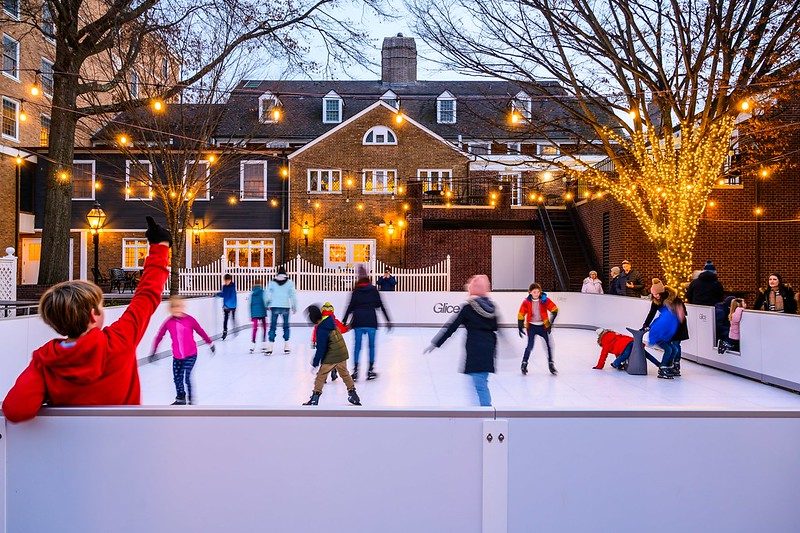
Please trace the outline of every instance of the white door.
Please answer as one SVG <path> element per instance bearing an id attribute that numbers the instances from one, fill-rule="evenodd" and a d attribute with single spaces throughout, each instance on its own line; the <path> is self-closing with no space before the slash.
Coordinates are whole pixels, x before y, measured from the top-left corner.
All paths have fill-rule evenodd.
<path id="1" fill-rule="evenodd" d="M 531 236 L 492 236 L 492 253 L 491 257 L 492 265 L 492 289 L 497 290 L 527 290 L 529 284 L 534 281 L 534 244 L 535 238 Z"/>
<path id="2" fill-rule="evenodd" d="M 41 238 L 27 238 L 22 240 L 22 284 L 36 284 L 38 281 L 41 251 Z M 73 239 L 70 239 L 69 248 L 69 279 L 73 280 Z"/>

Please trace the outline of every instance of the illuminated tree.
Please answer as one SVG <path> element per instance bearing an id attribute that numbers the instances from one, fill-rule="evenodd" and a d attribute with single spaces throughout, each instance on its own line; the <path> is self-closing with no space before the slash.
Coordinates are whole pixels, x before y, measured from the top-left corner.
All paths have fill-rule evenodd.
<path id="1" fill-rule="evenodd" d="M 630 211 L 656 249 L 668 283 L 676 287 L 691 276 L 693 249 L 697 226 L 729 151 L 736 116 L 753 112 L 756 94 L 780 92 L 784 80 L 798 73 L 800 1 L 796 0 L 499 0 L 408 0 L 420 34 L 443 56 L 443 62 L 464 71 L 522 82 L 531 100 L 529 117 L 512 115 L 519 127 L 537 128 L 536 111 L 541 106 L 557 106 L 564 113 L 563 126 L 589 144 L 599 144 L 613 165 L 603 171 L 573 155 L 563 169 L 577 176 L 576 167 L 584 166 L 580 175 Z M 555 91 L 549 85 L 538 83 L 541 78 L 555 78 L 567 93 Z M 536 136 L 548 138 L 553 130 L 541 130 Z"/>

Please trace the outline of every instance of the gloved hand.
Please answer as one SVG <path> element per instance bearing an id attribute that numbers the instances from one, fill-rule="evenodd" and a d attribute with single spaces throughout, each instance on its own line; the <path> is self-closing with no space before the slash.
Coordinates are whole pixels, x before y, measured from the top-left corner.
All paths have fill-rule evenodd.
<path id="1" fill-rule="evenodd" d="M 391 322 L 387 322 L 386 325 L 387 332 L 391 332 L 393 328 L 393 324 Z"/>
<path id="2" fill-rule="evenodd" d="M 425 348 L 423 352 L 423 354 L 427 354 L 432 352 L 432 351 L 436 349 L 436 346 L 432 344 L 431 344 Z"/>
<path id="3" fill-rule="evenodd" d="M 147 216 L 146 219 L 148 227 L 145 233 L 145 236 L 150 244 L 159 244 L 165 242 L 167 242 L 170 247 L 172 246 L 172 237 L 169 231 L 162 226 L 156 223 L 152 216 Z"/>
<path id="4" fill-rule="evenodd" d="M 526 333 L 524 329 L 524 323 L 522 320 L 518 320 L 518 328 L 519 336 L 520 338 L 525 337 Z"/>
<path id="5" fill-rule="evenodd" d="M 214 344 L 212 343 L 209 347 L 209 348 L 213 357 L 214 353 L 215 355 L 216 349 L 216 348 Z"/>

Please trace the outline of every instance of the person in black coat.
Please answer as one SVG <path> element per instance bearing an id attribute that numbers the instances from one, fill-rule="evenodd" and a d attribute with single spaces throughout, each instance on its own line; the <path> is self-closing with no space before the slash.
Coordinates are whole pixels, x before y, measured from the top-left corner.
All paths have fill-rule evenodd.
<path id="1" fill-rule="evenodd" d="M 669 345 L 670 351 L 666 350 L 659 369 L 660 377 L 680 377 L 681 342 L 689 339 L 688 328 L 686 317 L 687 311 L 683 301 L 672 288 L 665 286 L 658 278 L 653 278 L 650 290 L 651 296 L 651 306 L 641 330 L 648 330 L 656 315 L 664 306 L 669 306 L 671 310 L 678 317 L 679 323 L 677 330 L 671 339 Z"/>
<path id="2" fill-rule="evenodd" d="M 713 306 L 723 301 L 724 297 L 724 289 L 722 283 L 719 281 L 715 267 L 712 261 L 708 260 L 699 276 L 690 283 L 686 292 L 686 300 L 691 304 L 700 305 Z"/>
<path id="3" fill-rule="evenodd" d="M 624 296 L 641 298 L 645 284 L 641 275 L 637 271 L 632 269 L 632 264 L 627 260 L 622 261 L 623 273 L 618 277 L 618 282 L 624 289 Z"/>
<path id="4" fill-rule="evenodd" d="M 392 325 L 388 314 L 377 288 L 372 283 L 363 264 L 358 266 L 358 280 L 353 290 L 342 321 L 354 330 L 355 335 L 353 380 L 358 380 L 358 369 L 361 346 L 362 336 L 366 334 L 368 338 L 369 352 L 369 368 L 367 374 L 367 380 L 375 379 L 379 375 L 373 370 L 376 356 L 375 347 L 375 339 L 378 326 L 377 315 L 377 309 L 381 310 L 387 322 L 387 330 L 391 331 Z M 347 321 L 352 314 L 352 322 Z"/>
<path id="5" fill-rule="evenodd" d="M 794 292 L 791 288 L 783 283 L 782 278 L 779 274 L 775 273 L 769 276 L 768 283 L 768 287 L 760 289 L 754 308 L 756 310 L 770 311 L 791 314 L 797 314 L 797 303 Z"/>
<path id="6" fill-rule="evenodd" d="M 620 275 L 620 267 L 615 266 L 610 269 L 610 277 L 608 294 L 624 296 L 624 284 L 620 283 L 621 280 Z"/>
<path id="7" fill-rule="evenodd" d="M 471 278 L 467 284 L 469 299 L 461 308 L 459 312 L 440 332 L 434 339 L 429 347 L 425 349 L 424 353 L 428 353 L 442 345 L 462 325 L 467 329 L 466 348 L 466 356 L 464 372 L 472 377 L 479 400 L 481 406 L 491 406 L 491 396 L 488 386 L 488 373 L 495 373 L 495 359 L 497 344 L 498 323 L 495 304 L 487 295 L 490 289 L 490 283 L 488 277 L 484 275 L 476 275 Z"/>

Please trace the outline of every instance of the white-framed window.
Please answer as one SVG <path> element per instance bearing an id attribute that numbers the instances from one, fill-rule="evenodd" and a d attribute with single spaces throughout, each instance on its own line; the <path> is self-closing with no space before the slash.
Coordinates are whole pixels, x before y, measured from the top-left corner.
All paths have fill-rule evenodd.
<path id="1" fill-rule="evenodd" d="M 95 160 L 73 160 L 72 183 L 72 200 L 95 200 Z"/>
<path id="2" fill-rule="evenodd" d="M 2 101 L 2 136 L 9 139 L 17 141 L 19 138 L 19 111 L 20 103 L 17 101 L 3 96 Z"/>
<path id="3" fill-rule="evenodd" d="M 446 91 L 437 98 L 437 123 L 443 124 L 456 123 L 456 99 L 450 92 Z"/>
<path id="4" fill-rule="evenodd" d="M 419 169 L 417 172 L 417 177 L 422 179 L 423 192 L 426 192 L 430 190 L 441 191 L 447 188 L 452 189 L 452 169 Z"/>
<path id="5" fill-rule="evenodd" d="M 538 155 L 545 156 L 560 156 L 560 148 L 558 145 L 550 144 L 537 144 L 537 151 Z"/>
<path id="6" fill-rule="evenodd" d="M 491 155 L 491 143 L 483 142 L 468 143 L 468 150 L 470 154 L 477 155 Z"/>
<path id="7" fill-rule="evenodd" d="M 149 250 L 149 245 L 147 239 L 141 238 L 122 238 L 122 268 L 128 270 L 133 270 L 142 269 Z"/>
<path id="8" fill-rule="evenodd" d="M 374 126 L 366 132 L 362 140 L 362 144 L 367 145 L 397 145 L 397 136 L 392 130 L 385 126 Z"/>
<path id="9" fill-rule="evenodd" d="M 43 93 L 47 96 L 52 96 L 54 89 L 54 63 L 42 57 L 41 62 L 41 81 Z"/>
<path id="10" fill-rule="evenodd" d="M 394 169 L 364 169 L 362 172 L 362 191 L 366 194 L 392 194 L 396 191 L 397 179 L 397 171 Z"/>
<path id="11" fill-rule="evenodd" d="M 267 162 L 262 160 L 253 160 L 249 161 L 240 161 L 240 199 L 244 201 L 262 201 L 267 199 Z"/>
<path id="12" fill-rule="evenodd" d="M 512 155 L 521 155 L 522 151 L 522 146 L 520 142 L 510 142 L 506 143 L 507 149 L 507 154 Z"/>
<path id="13" fill-rule="evenodd" d="M 50 131 L 51 117 L 46 115 L 40 115 L 40 146 L 46 147 L 49 146 L 49 135 Z"/>
<path id="14" fill-rule="evenodd" d="M 262 123 L 277 123 L 276 117 L 272 114 L 274 109 L 280 107 L 281 103 L 279 99 L 275 95 L 270 92 L 264 92 L 259 98 L 259 121 Z"/>
<path id="15" fill-rule="evenodd" d="M 2 71 L 4 75 L 17 81 L 19 81 L 19 70 L 20 48 L 20 43 L 8 35 L 3 34 L 3 56 Z"/>
<path id="16" fill-rule="evenodd" d="M 331 91 L 323 97 L 322 108 L 322 113 L 323 123 L 340 123 L 342 120 L 342 112 L 343 102 L 340 96 L 335 91 Z"/>
<path id="17" fill-rule="evenodd" d="M 358 264 L 370 263 L 375 253 L 376 241 L 369 239 L 365 240 L 343 239 L 324 239 L 323 243 L 324 253 L 324 268 L 353 268 Z"/>
<path id="18" fill-rule="evenodd" d="M 512 110 L 518 112 L 523 119 L 530 120 L 532 113 L 532 100 L 530 96 L 523 91 L 520 91 L 513 99 L 511 103 Z"/>
<path id="19" fill-rule="evenodd" d="M 126 200 L 152 200 L 152 163 L 148 160 L 142 160 L 134 161 L 128 160 L 126 163 Z"/>
<path id="20" fill-rule="evenodd" d="M 511 172 L 507 173 L 499 173 L 500 180 L 503 184 L 510 185 L 511 193 L 511 206 L 519 206 L 523 205 L 524 195 L 522 184 L 522 174 L 518 172 Z"/>
<path id="21" fill-rule="evenodd" d="M 48 2 L 44 0 L 42 7 L 42 16 L 41 29 L 46 39 L 52 42 L 56 41 L 55 40 L 55 27 L 53 17 Z"/>
<path id="22" fill-rule="evenodd" d="M 168 57 L 163 57 L 162 60 L 162 71 L 161 73 L 162 81 L 166 82 L 169 80 L 169 76 L 170 66 Z"/>
<path id="23" fill-rule="evenodd" d="M 186 193 L 191 192 L 195 201 L 206 201 L 210 200 L 210 163 L 206 160 L 191 160 L 186 162 L 184 173 L 184 184 L 187 189 Z"/>
<path id="24" fill-rule="evenodd" d="M 3 9 L 7 14 L 16 19 L 19 19 L 20 13 L 20 0 L 3 0 Z"/>
<path id="25" fill-rule="evenodd" d="M 133 69 L 130 74 L 130 93 L 131 97 L 135 98 L 139 98 L 139 77 L 138 73 Z"/>
<path id="26" fill-rule="evenodd" d="M 309 169 L 307 173 L 308 179 L 307 191 L 311 193 L 333 193 L 338 194 L 342 192 L 342 173 L 341 169 Z"/>
<path id="27" fill-rule="evenodd" d="M 382 95 L 380 99 L 390 105 L 396 109 L 400 109 L 400 100 L 398 96 L 393 91 L 389 90 Z"/>
<path id="28" fill-rule="evenodd" d="M 234 267 L 255 268 L 274 267 L 275 257 L 275 239 L 228 238 L 224 238 L 224 255 L 227 259 L 229 265 Z"/>

